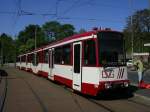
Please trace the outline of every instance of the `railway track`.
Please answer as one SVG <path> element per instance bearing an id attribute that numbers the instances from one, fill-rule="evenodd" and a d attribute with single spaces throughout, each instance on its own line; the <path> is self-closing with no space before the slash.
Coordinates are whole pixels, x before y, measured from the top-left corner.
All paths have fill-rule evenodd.
<path id="1" fill-rule="evenodd" d="M 127 101 L 140 105 L 144 106 L 149 108 L 150 106 L 140 102 L 138 102 L 134 100 L 128 99 Z"/>
<path id="2" fill-rule="evenodd" d="M 1 73 L 0 84 L 5 83 L 3 85 L 2 92 L 0 98 L 0 112 L 3 112 L 4 106 L 6 99 L 8 86 L 7 73 L 3 71 L 2 73 L 4 73 L 3 76 L 6 76 L 4 77 L 3 78 Z"/>
<path id="3" fill-rule="evenodd" d="M 29 82 L 22 77 L 19 78 L 22 79 L 28 87 L 36 99 L 37 101 L 40 105 L 43 111 L 44 112 L 48 112 L 48 111 L 42 100 L 38 95 L 36 92 L 29 83 Z"/>
<path id="4" fill-rule="evenodd" d="M 98 101 L 92 100 L 94 99 L 87 98 L 89 101 L 101 107 L 110 112 L 115 112 L 113 109 L 109 108 L 106 106 L 102 104 L 97 102 Z"/>
<path id="5" fill-rule="evenodd" d="M 27 86 L 35 98 L 36 100 L 39 104 L 43 112 L 48 112 L 47 108 L 38 94 L 34 89 L 30 83 L 22 76 L 18 77 L 14 76 L 16 77 L 8 77 L 8 79 L 19 79 L 23 81 Z M 15 71 L 11 71 L 12 74 L 17 74 L 17 72 Z M 0 110 L 0 112 L 1 112 L 1 111 Z"/>
<path id="6" fill-rule="evenodd" d="M 70 92 L 70 93 L 72 97 L 72 98 L 77 106 L 78 106 L 81 112 L 84 112 L 84 110 L 83 110 L 81 105 L 77 99 L 76 96 L 78 94 L 74 93 L 75 92 L 71 90 L 73 89 L 68 89 L 68 88 L 64 86 L 63 88 L 69 92 Z M 110 108 L 109 108 L 106 106 L 97 102 L 93 99 L 90 98 L 86 96 L 83 96 L 83 95 L 79 93 L 81 96 L 85 98 L 89 101 L 95 104 L 100 107 L 109 112 L 116 112 Z"/>

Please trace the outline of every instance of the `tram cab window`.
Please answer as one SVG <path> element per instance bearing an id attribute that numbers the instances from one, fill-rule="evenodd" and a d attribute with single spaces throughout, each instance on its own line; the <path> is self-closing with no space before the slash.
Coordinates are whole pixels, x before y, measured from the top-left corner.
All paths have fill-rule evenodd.
<path id="1" fill-rule="evenodd" d="M 96 64 L 96 54 L 95 41 L 93 40 L 86 40 L 88 41 L 84 41 L 84 65 L 87 66 L 95 66 Z"/>
<path id="2" fill-rule="evenodd" d="M 99 53 L 99 63 L 103 65 L 104 66 L 120 66 L 125 65 L 125 58 L 124 43 L 123 35 L 121 33 L 113 32 L 99 32 L 98 35 L 98 39 L 99 47 L 98 45 Z"/>

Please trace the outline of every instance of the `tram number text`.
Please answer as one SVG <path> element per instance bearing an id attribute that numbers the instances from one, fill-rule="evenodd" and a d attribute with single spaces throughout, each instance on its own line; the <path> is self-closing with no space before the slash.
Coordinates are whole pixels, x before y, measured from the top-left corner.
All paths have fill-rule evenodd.
<path id="1" fill-rule="evenodd" d="M 114 70 L 113 69 L 111 70 L 102 70 L 102 78 L 114 78 Z M 123 77 L 124 72 L 124 68 L 119 68 L 117 76 L 117 79 L 122 79 Z"/>
<path id="2" fill-rule="evenodd" d="M 114 78 L 114 70 L 103 70 L 102 73 L 102 78 Z"/>

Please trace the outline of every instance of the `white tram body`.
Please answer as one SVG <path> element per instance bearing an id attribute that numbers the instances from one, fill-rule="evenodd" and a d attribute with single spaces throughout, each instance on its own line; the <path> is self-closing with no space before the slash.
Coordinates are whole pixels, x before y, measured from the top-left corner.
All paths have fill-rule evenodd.
<path id="1" fill-rule="evenodd" d="M 56 42 L 35 50 L 19 56 L 18 57 L 17 68 L 31 72 L 35 74 L 41 75 L 50 79 L 50 80 L 57 81 L 71 88 L 84 94 L 87 94 L 95 96 L 99 93 L 104 90 L 113 88 L 117 86 L 124 88 L 128 87 L 129 81 L 127 75 L 127 69 L 125 61 L 124 42 L 123 36 L 120 32 L 108 30 L 97 30 L 91 31 L 85 33 L 72 36 Z"/>

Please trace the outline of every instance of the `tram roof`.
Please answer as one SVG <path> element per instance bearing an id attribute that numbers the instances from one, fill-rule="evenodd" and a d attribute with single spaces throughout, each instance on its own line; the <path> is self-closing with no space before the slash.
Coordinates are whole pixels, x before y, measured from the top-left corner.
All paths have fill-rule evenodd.
<path id="1" fill-rule="evenodd" d="M 104 29 L 100 30 L 102 29 L 98 30 L 94 30 L 86 32 L 80 34 L 76 34 L 72 36 L 70 36 L 66 38 L 59 40 L 56 41 L 43 46 L 31 51 L 29 51 L 26 53 L 20 55 L 18 56 L 23 56 L 27 54 L 33 54 L 31 53 L 40 51 L 45 48 L 51 46 L 55 45 L 59 43 L 68 41 L 73 39 L 77 39 L 81 37 L 89 36 L 93 34 L 94 35 L 98 33 L 99 32 L 112 32 L 121 33 L 121 32 L 113 30 L 108 29 L 110 30 L 108 30 Z"/>

